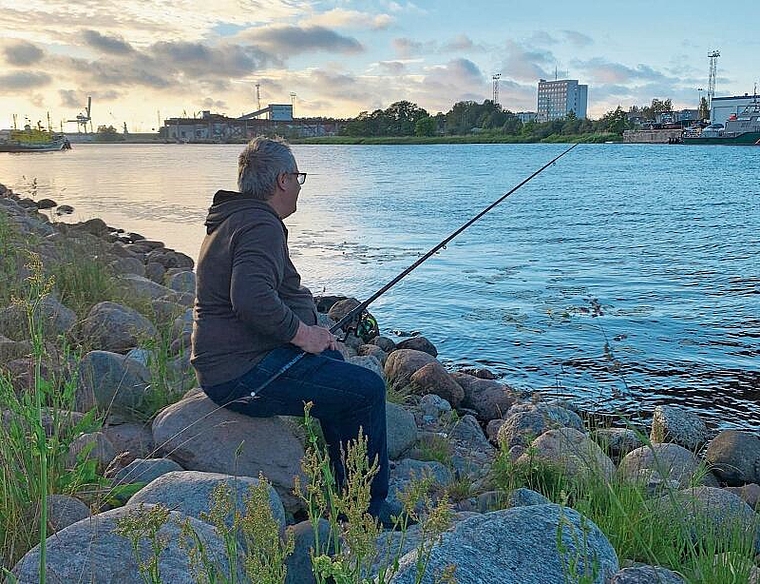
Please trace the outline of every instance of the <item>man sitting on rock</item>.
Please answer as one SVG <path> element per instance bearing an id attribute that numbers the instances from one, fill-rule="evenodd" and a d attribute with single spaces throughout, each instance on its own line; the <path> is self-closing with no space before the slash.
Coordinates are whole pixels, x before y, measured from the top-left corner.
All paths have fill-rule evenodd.
<path id="1" fill-rule="evenodd" d="M 239 155 L 238 192 L 217 191 L 205 223 L 207 231 L 197 262 L 197 283 L 191 361 L 203 391 L 217 404 L 252 417 L 266 417 L 276 415 L 303 416 L 305 402 L 313 402 L 311 414 L 320 421 L 340 488 L 346 478 L 340 455 L 349 440 L 357 438 L 360 426 L 367 437 L 369 461 L 378 460 L 379 470 L 372 483 L 369 512 L 387 526 L 391 526 L 391 515 L 399 515 L 401 508 L 386 501 L 388 490 L 388 469 L 385 384 L 375 372 L 344 361 L 333 333 L 317 324 L 315 302 L 290 259 L 287 243 L 288 230 L 281 220 L 293 214 L 306 173 L 300 172 L 288 144 L 278 139 L 254 138 Z M 269 378 L 302 351 L 306 356 L 260 391 Z"/>

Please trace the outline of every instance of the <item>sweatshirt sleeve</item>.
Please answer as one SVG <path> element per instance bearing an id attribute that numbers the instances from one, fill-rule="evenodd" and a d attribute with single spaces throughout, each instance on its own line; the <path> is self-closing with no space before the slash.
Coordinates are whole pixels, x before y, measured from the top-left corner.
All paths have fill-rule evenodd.
<path id="1" fill-rule="evenodd" d="M 230 288 L 230 298 L 233 310 L 238 318 L 258 334 L 270 337 L 279 342 L 287 343 L 294 337 L 299 325 L 299 320 L 292 310 L 282 302 L 277 291 L 283 281 L 287 250 L 282 226 L 273 222 L 263 222 L 251 226 L 237 233 L 232 245 L 232 272 Z"/>

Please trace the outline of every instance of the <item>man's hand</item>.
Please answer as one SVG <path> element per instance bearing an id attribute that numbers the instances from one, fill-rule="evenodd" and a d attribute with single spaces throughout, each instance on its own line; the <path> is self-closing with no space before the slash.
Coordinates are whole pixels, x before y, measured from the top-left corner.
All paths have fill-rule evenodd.
<path id="1" fill-rule="evenodd" d="M 318 354 L 325 350 L 337 350 L 337 341 L 334 335 L 327 329 L 318 325 L 310 326 L 301 322 L 295 336 L 290 342 L 308 353 Z"/>

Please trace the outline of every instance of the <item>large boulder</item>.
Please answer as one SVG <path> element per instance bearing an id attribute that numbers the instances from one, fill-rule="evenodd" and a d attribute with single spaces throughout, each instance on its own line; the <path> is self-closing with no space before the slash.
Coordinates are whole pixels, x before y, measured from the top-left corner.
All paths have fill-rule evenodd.
<path id="1" fill-rule="evenodd" d="M 133 309 L 110 301 L 104 301 L 93 306 L 82 325 L 82 335 L 95 346 L 101 349 L 121 353 L 138 346 L 142 339 L 157 337 L 157 331 L 154 325 L 145 317 Z"/>
<path id="2" fill-rule="evenodd" d="M 132 516 L 140 520 L 140 507 L 122 507 L 76 522 L 47 539 L 46 562 L 47 581 L 53 583 L 86 582 L 93 584 L 135 583 L 144 581 L 139 569 L 139 561 L 152 557 L 147 540 L 143 538 L 140 548 L 141 559 L 136 558 L 130 540 L 115 532 L 118 520 Z M 188 551 L 180 547 L 180 522 L 186 520 L 201 540 L 208 556 L 212 557 L 224 574 L 229 573 L 229 563 L 227 559 L 224 541 L 210 525 L 196 519 L 187 517 L 175 511 L 171 511 L 165 524 L 159 529 L 158 535 L 168 543 L 159 556 L 158 568 L 162 581 L 180 584 L 196 583 Z M 38 545 L 23 557 L 12 570 L 19 584 L 35 584 L 39 582 L 40 551 Z"/>
<path id="3" fill-rule="evenodd" d="M 505 417 L 505 422 L 498 428 L 498 443 L 508 449 L 517 446 L 524 446 L 548 430 L 566 427 L 570 427 L 580 431 L 584 426 L 579 416 L 570 410 L 556 405 L 525 403 L 521 403 L 510 408 Z"/>
<path id="4" fill-rule="evenodd" d="M 386 407 L 387 437 L 387 442 L 388 454 L 390 459 L 396 459 L 416 443 L 418 434 L 414 416 L 409 412 L 397 404 L 387 402 Z"/>
<path id="5" fill-rule="evenodd" d="M 104 410 L 128 413 L 140 408 L 145 398 L 145 392 L 150 382 L 150 373 L 142 364 L 123 355 L 106 351 L 91 351 L 84 356 L 77 369 L 76 405 L 79 411 L 85 412 L 96 406 Z"/>
<path id="6" fill-rule="evenodd" d="M 547 431 L 533 441 L 530 448 L 531 453 L 525 453 L 517 459 L 517 464 L 528 463 L 536 460 L 545 462 L 562 469 L 563 473 L 571 477 L 597 477 L 609 480 L 614 476 L 615 467 L 612 461 L 606 456 L 598 445 L 585 434 L 573 428 L 562 428 Z"/>
<path id="7" fill-rule="evenodd" d="M 627 480 L 647 482 L 652 477 L 652 473 L 656 473 L 660 478 L 666 481 L 674 481 L 681 489 L 699 480 L 710 487 L 717 484 L 713 475 L 704 471 L 699 459 L 692 453 L 681 446 L 670 443 L 661 443 L 635 449 L 623 458 L 618 468 L 619 475 Z"/>
<path id="8" fill-rule="evenodd" d="M 47 337 L 53 337 L 67 333 L 73 327 L 77 320 L 76 314 L 51 296 L 45 296 L 35 307 L 34 312 L 35 322 L 41 326 L 42 333 Z M 0 310 L 0 334 L 18 341 L 30 338 L 30 334 L 27 314 L 25 308 L 19 305 L 13 305 Z"/>
<path id="9" fill-rule="evenodd" d="M 454 567 L 454 577 L 459 584 L 497 583 L 502 584 L 545 584 L 587 578 L 588 583 L 603 584 L 619 569 L 617 556 L 611 544 L 595 524 L 572 509 L 552 504 L 520 507 L 474 516 L 460 522 L 432 546 L 426 572 L 420 581 L 416 578 L 418 554 L 417 549 L 401 558 L 398 573 L 390 580 L 394 584 L 431 584 L 447 569 Z M 574 566 L 573 574 L 567 573 Z M 558 547 L 560 537 L 563 545 Z"/>
<path id="10" fill-rule="evenodd" d="M 138 297 L 147 298 L 151 300 L 167 297 L 172 297 L 176 292 L 145 277 L 132 274 L 125 274 L 118 281 L 124 288 L 127 293 Z"/>
<path id="11" fill-rule="evenodd" d="M 461 405 L 467 408 L 475 410 L 479 419 L 484 422 L 503 417 L 515 402 L 515 397 L 508 387 L 494 380 L 480 378 L 464 373 L 458 372 L 452 374 L 453 379 L 464 389 L 464 398 Z"/>
<path id="12" fill-rule="evenodd" d="M 129 506 L 155 504 L 160 504 L 189 516 L 206 521 L 205 517 L 211 512 L 214 499 L 212 495 L 217 487 L 222 486 L 230 492 L 235 505 L 235 509 L 225 509 L 225 522 L 228 528 L 232 526 L 233 520 L 232 511 L 237 510 L 242 516 L 246 516 L 246 503 L 251 489 L 259 484 L 259 479 L 254 477 L 192 471 L 174 471 L 163 474 L 151 482 L 132 497 L 127 504 Z M 285 512 L 281 500 L 271 485 L 268 489 L 269 508 L 273 517 L 280 527 L 281 532 L 284 532 L 286 521 Z"/>
<path id="13" fill-rule="evenodd" d="M 651 442 L 656 443 L 670 442 L 678 444 L 693 452 L 697 452 L 707 441 L 709 437 L 709 433 L 704 421 L 695 414 L 679 407 L 671 406 L 657 406 L 654 411 L 650 436 Z"/>
<path id="14" fill-rule="evenodd" d="M 438 352 L 435 346 L 428 339 L 423 336 L 417 336 L 405 339 L 397 343 L 396 346 L 399 349 L 412 349 L 425 352 L 435 357 L 438 357 Z"/>
<path id="15" fill-rule="evenodd" d="M 436 361 L 435 357 L 427 353 L 411 349 L 399 349 L 392 352 L 387 359 L 384 367 L 386 378 L 391 386 L 395 389 L 402 388 L 410 383 L 411 378 L 413 374 L 427 364 Z"/>
<path id="16" fill-rule="evenodd" d="M 253 418 L 216 406 L 201 390 L 192 390 L 181 400 L 171 405 L 157 415 L 153 423 L 153 436 L 159 453 L 176 460 L 184 469 L 241 476 L 258 477 L 260 472 L 273 484 L 287 510 L 294 513 L 302 509 L 302 501 L 293 494 L 294 477 L 299 476 L 305 481 L 300 466 L 304 453 L 303 440 L 296 425 L 284 417 Z"/>
<path id="17" fill-rule="evenodd" d="M 753 483 L 760 482 L 760 439 L 757 435 L 737 430 L 727 430 L 718 434 L 708 445 L 705 455 L 705 461 L 711 466 L 713 471 L 719 478 L 730 486 L 740 486 L 746 483 Z"/>
<path id="18" fill-rule="evenodd" d="M 413 373 L 410 379 L 410 385 L 415 393 L 421 395 L 432 394 L 437 395 L 447 401 L 455 408 L 461 404 L 464 398 L 464 390 L 452 377 L 439 361 L 433 361 L 424 365 L 419 369 Z"/>

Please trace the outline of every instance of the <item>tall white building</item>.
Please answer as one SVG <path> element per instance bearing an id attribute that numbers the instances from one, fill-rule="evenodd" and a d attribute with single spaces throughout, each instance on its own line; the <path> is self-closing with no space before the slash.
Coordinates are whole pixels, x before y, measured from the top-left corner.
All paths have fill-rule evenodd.
<path id="1" fill-rule="evenodd" d="M 577 118 L 586 118 L 587 114 L 588 86 L 579 84 L 577 80 L 563 80 L 547 81 L 540 78 L 538 86 L 537 109 L 537 122 L 544 122 L 564 118 L 572 111 Z"/>

